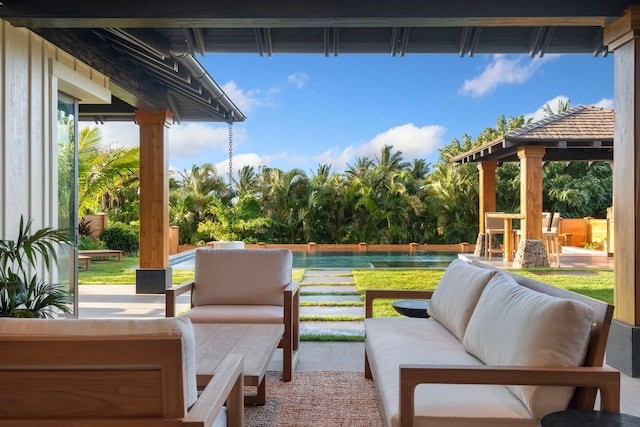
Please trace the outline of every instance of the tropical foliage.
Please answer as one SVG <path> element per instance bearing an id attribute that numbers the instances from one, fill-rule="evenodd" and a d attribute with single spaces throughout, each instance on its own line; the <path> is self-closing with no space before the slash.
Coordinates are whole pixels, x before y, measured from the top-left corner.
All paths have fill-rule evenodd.
<path id="1" fill-rule="evenodd" d="M 110 148 L 103 145 L 98 128 L 92 127 L 86 127 L 80 132 L 78 143 L 78 198 L 79 202 L 78 213 L 80 218 L 89 213 L 95 213 L 107 210 L 122 210 L 122 205 L 134 203 L 137 207 L 137 201 L 129 198 L 124 199 L 127 189 L 133 186 L 137 190 L 139 163 L 139 147 L 125 148 Z M 137 219 L 137 211 L 134 218 Z"/>
<path id="2" fill-rule="evenodd" d="M 32 220 L 26 221 L 21 217 L 17 236 L 15 240 L 0 240 L 0 317 L 52 317 L 51 308 L 56 308 L 66 315 L 70 313 L 67 303 L 68 299 L 66 294 L 58 285 L 47 283 L 31 271 L 38 269 L 38 263 L 42 262 L 47 270 L 57 259 L 56 251 L 58 244 L 70 242 L 67 231 L 49 228 L 44 228 L 31 232 Z"/>
<path id="3" fill-rule="evenodd" d="M 170 222 L 180 227 L 180 243 L 194 244 L 212 240 L 242 240 L 249 243 L 263 241 L 271 243 L 356 243 L 360 242 L 394 244 L 413 242 L 444 243 L 475 242 L 478 230 L 478 172 L 475 164 L 452 165 L 450 159 L 456 155 L 491 141 L 529 123 L 523 116 L 513 117 L 499 116 L 495 125 L 485 128 L 476 138 L 465 134 L 439 149 L 439 159 L 433 166 L 422 159 L 407 160 L 390 145 L 384 146 L 374 158 L 358 157 L 341 172 L 333 172 L 330 165 L 322 164 L 308 174 L 297 167 L 288 171 L 270 167 L 243 167 L 231 186 L 212 164 L 195 165 L 190 169 L 176 173 L 170 180 Z M 606 163 L 590 165 L 584 162 L 568 164 L 558 162 L 546 165 L 543 171 L 544 192 L 543 209 L 560 213 L 567 218 L 590 216 L 604 217 L 607 207 L 611 205 L 612 185 L 610 166 Z M 518 163 L 506 163 L 497 168 L 497 210 L 513 212 L 518 211 L 520 204 L 520 172 Z M 109 192 L 108 200 L 118 199 L 118 206 L 133 205 L 137 209 L 137 187 L 121 186 L 119 190 Z M 105 211 L 117 220 L 122 220 L 117 211 L 107 204 Z M 557 107 L 559 112 L 569 108 L 569 101 Z"/>

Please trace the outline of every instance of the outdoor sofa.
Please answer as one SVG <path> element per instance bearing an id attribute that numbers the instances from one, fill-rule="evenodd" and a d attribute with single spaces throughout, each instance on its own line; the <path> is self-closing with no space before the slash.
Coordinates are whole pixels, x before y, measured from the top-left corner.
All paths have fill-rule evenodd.
<path id="1" fill-rule="evenodd" d="M 458 258 L 450 264 L 434 291 L 411 291 L 375 290 L 366 292 L 365 349 L 365 376 L 374 379 L 387 426 L 538 426 L 543 415 L 568 408 L 593 409 L 597 389 L 600 390 L 601 410 L 619 411 L 619 372 L 602 366 L 613 306 L 527 278 L 479 264 L 475 266 Z M 373 301 L 378 298 L 430 298 L 428 312 L 432 318 L 373 318 Z"/>
<path id="2" fill-rule="evenodd" d="M 221 426 L 239 427 L 243 426 L 243 394 L 242 355 L 230 355 L 219 365 L 214 376 L 201 391 L 197 391 L 195 339 L 191 322 L 188 318 L 134 320 L 114 319 L 24 319 L 0 318 L 0 427 L 96 427 L 124 426 L 135 427 Z"/>

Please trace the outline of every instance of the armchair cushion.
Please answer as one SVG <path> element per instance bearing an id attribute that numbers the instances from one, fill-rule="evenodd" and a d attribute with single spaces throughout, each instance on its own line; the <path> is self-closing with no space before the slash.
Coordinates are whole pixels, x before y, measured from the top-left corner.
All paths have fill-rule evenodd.
<path id="1" fill-rule="evenodd" d="M 582 365 L 587 349 L 593 317 L 593 309 L 580 301 L 555 297 L 535 291 L 519 285 L 507 274 L 500 272 L 490 280 L 478 302 L 467 328 L 463 342 L 465 349 L 488 365 L 547 366 L 576 367 Z M 535 417 L 539 418 L 551 412 L 565 410 L 573 394 L 573 387 L 510 386 L 511 391 L 524 403 Z"/>
<path id="2" fill-rule="evenodd" d="M 208 305 L 265 305 L 284 306 L 283 290 L 291 281 L 292 257 L 291 251 L 287 249 L 242 249 L 238 250 L 208 249 L 197 249 L 195 255 L 195 277 L 192 295 L 192 302 L 194 306 Z"/>
<path id="3" fill-rule="evenodd" d="M 449 265 L 434 291 L 429 304 L 429 314 L 462 341 L 469 320 L 479 298 L 490 279 L 496 272 L 493 270 L 474 266 L 460 259 L 456 259 Z"/>
<path id="4" fill-rule="evenodd" d="M 281 306 L 253 305 L 204 305 L 202 306 L 197 306 L 180 316 L 190 318 L 193 323 L 239 323 L 282 324 L 284 320 L 283 310 Z"/>
<path id="5" fill-rule="evenodd" d="M 92 336 L 149 336 L 172 335 L 178 334 L 182 336 L 182 346 L 183 364 L 186 392 L 186 403 L 189 408 L 197 399 L 196 366 L 196 350 L 195 339 L 190 319 L 180 317 L 176 318 L 148 319 L 142 320 L 112 319 L 107 320 L 101 319 L 7 319 L 0 323 L 0 335 L 11 336 L 71 337 Z"/>

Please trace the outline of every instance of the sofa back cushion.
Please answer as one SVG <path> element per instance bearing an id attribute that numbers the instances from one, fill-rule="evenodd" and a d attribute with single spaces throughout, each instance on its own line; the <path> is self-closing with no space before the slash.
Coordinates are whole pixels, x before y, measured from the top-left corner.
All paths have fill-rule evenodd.
<path id="1" fill-rule="evenodd" d="M 197 401 L 196 364 L 196 347 L 193 329 L 190 319 L 178 317 L 179 318 L 141 319 L 132 320 L 124 319 L 1 319 L 0 324 L 0 336 L 60 337 L 65 338 L 71 337 L 124 336 L 128 338 L 138 336 L 142 337 L 155 336 L 178 335 L 182 336 L 182 358 L 184 382 L 186 389 L 186 404 L 188 408 Z"/>
<path id="2" fill-rule="evenodd" d="M 559 298 L 531 290 L 518 284 L 515 280 L 502 271 L 490 280 L 478 302 L 469 322 L 463 341 L 465 349 L 488 365 L 537 366 L 551 366 L 574 367 L 582 365 L 585 357 L 593 318 L 593 309 L 580 301 Z M 574 391 L 573 387 L 509 386 L 511 390 L 528 408 L 535 417 L 540 418 L 549 413 L 566 409 Z"/>
<path id="3" fill-rule="evenodd" d="M 496 272 L 495 270 L 474 266 L 460 259 L 456 259 L 449 265 L 435 289 L 430 302 L 428 311 L 431 317 L 439 322 L 462 341 L 469 320 L 477 302 L 484 288 L 490 279 Z"/>
<path id="4" fill-rule="evenodd" d="M 215 249 L 197 249 L 195 255 L 195 283 L 192 295 L 192 302 L 195 306 L 204 305 L 284 305 L 284 298 L 283 289 L 291 282 L 292 260 L 291 250 L 285 249 L 239 249 L 235 250 Z"/>

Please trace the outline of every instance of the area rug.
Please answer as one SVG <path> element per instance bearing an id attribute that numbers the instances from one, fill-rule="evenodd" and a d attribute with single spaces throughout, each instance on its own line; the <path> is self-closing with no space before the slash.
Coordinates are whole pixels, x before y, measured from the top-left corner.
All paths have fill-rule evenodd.
<path id="1" fill-rule="evenodd" d="M 337 427 L 341 426 L 356 427 L 381 427 L 383 424 L 373 381 L 365 378 L 362 372 L 338 372 L 318 371 L 314 372 L 295 372 L 291 382 L 281 382 L 279 373 L 268 372 L 266 388 L 267 398 L 265 406 L 245 406 L 245 427 L 281 427 L 316 426 Z"/>

